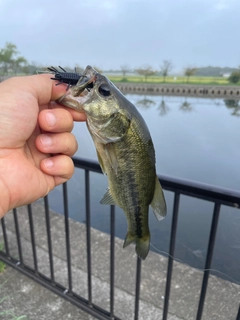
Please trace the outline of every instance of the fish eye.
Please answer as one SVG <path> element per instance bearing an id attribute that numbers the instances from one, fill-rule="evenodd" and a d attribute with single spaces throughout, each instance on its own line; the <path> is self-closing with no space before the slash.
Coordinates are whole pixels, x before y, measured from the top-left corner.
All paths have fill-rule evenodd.
<path id="1" fill-rule="evenodd" d="M 108 86 L 105 84 L 103 84 L 99 86 L 98 90 L 101 95 L 105 97 L 110 96 L 111 94 L 111 93 Z"/>

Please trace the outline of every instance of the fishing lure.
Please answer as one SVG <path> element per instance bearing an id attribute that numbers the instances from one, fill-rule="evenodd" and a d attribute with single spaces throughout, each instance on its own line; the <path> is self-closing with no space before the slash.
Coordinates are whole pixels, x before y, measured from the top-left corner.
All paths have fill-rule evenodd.
<path id="1" fill-rule="evenodd" d="M 60 71 L 54 67 L 52 66 L 47 68 L 50 72 L 54 74 L 54 78 L 50 78 L 53 80 L 55 80 L 59 81 L 56 85 L 56 86 L 61 84 L 64 83 L 68 84 L 66 91 L 67 90 L 68 90 L 71 85 L 76 85 L 80 78 L 82 77 L 86 77 L 76 72 L 76 68 L 75 67 L 75 72 L 68 72 L 60 66 L 58 67 L 63 71 Z"/>

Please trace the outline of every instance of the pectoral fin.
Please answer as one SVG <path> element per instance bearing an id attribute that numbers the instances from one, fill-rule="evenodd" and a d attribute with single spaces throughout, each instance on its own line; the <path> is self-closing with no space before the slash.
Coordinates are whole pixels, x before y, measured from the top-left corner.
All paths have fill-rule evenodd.
<path id="1" fill-rule="evenodd" d="M 104 167 L 104 163 L 100 155 L 100 154 L 96 148 L 98 160 L 103 173 L 106 174 L 106 171 Z"/>
<path id="2" fill-rule="evenodd" d="M 106 193 L 104 195 L 101 201 L 99 202 L 102 204 L 113 205 L 117 204 L 116 203 L 111 194 L 109 188 Z"/>
<path id="3" fill-rule="evenodd" d="M 166 208 L 166 204 L 162 188 L 158 179 L 156 175 L 155 190 L 154 195 L 152 200 L 151 204 L 150 204 L 157 219 L 158 220 L 159 220 L 163 219 L 166 215 L 167 210 Z"/>

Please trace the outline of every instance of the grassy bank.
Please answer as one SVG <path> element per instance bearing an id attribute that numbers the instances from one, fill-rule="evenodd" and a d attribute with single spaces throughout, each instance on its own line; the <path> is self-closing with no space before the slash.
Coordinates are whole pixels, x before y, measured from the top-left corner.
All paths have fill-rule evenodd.
<path id="1" fill-rule="evenodd" d="M 229 82 L 227 78 L 219 77 L 190 77 L 189 80 L 185 77 L 173 77 L 173 76 L 165 78 L 165 82 L 162 77 L 158 76 L 150 77 L 145 81 L 143 77 L 137 76 L 127 76 L 124 78 L 121 76 L 113 76 L 109 75 L 108 77 L 111 81 L 116 82 L 123 82 L 140 83 L 161 84 L 175 84 L 182 85 L 180 84 L 203 85 L 225 85 L 223 86 L 229 85 L 231 86 L 236 85 L 240 85 L 240 81 L 236 84 L 230 83 Z"/>
<path id="2" fill-rule="evenodd" d="M 121 75 L 114 75 L 108 74 L 106 73 L 107 77 L 113 82 L 130 83 L 141 83 L 158 84 L 162 84 L 191 85 L 209 85 L 214 86 L 218 85 L 231 86 L 240 86 L 240 82 L 236 83 L 229 83 L 228 78 L 218 77 L 208 77 L 192 76 L 188 80 L 186 76 L 170 76 L 165 78 L 165 82 L 162 76 L 156 76 L 148 77 L 146 81 L 143 77 L 144 76 L 132 75 L 128 75 L 124 77 Z M 1 76 L 0 74 L 0 82 L 10 77 L 11 76 Z M 16 76 L 23 76 L 23 74 L 19 74 Z"/>

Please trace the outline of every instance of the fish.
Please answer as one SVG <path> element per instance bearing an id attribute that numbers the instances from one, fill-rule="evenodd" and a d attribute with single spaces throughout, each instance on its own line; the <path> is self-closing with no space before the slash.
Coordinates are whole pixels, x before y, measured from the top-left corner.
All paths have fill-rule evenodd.
<path id="1" fill-rule="evenodd" d="M 87 127 L 94 142 L 99 162 L 103 173 L 107 175 L 108 179 L 108 188 L 100 203 L 110 205 L 117 205 L 124 210 L 127 220 L 128 228 L 123 247 L 124 248 L 135 242 L 135 250 L 138 257 L 145 260 L 149 252 L 150 243 L 149 216 L 149 206 L 151 206 L 158 221 L 166 216 L 166 204 L 162 188 L 156 173 L 154 146 L 147 126 L 144 120 L 136 108 L 107 77 L 93 69 L 88 65 L 76 85 L 70 86 L 69 90 L 57 101 L 64 106 L 69 107 L 81 112 L 85 112 L 87 120 Z"/>

